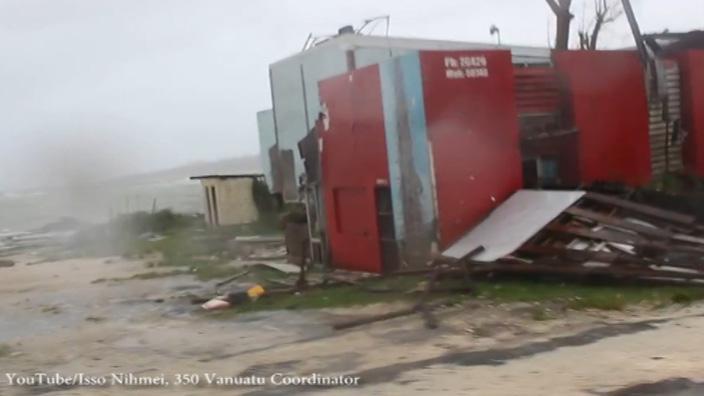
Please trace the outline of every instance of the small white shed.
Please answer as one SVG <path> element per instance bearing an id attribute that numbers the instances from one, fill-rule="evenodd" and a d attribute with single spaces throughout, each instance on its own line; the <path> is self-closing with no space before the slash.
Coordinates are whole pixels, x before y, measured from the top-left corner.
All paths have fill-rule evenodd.
<path id="1" fill-rule="evenodd" d="M 194 176 L 189 179 L 194 180 L 199 180 L 203 187 L 205 195 L 205 213 L 207 223 L 212 226 L 219 226 L 245 224 L 257 221 L 259 216 L 253 192 L 253 186 L 256 181 L 264 181 L 264 174 L 230 174 L 226 175 L 216 175 Z"/>

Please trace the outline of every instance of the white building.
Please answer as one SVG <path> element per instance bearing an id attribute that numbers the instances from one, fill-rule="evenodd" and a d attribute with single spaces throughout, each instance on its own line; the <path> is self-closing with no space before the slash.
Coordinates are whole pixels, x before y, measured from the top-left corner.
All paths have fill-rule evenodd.
<path id="1" fill-rule="evenodd" d="M 258 221 L 259 214 L 256 204 L 253 189 L 255 181 L 263 179 L 264 175 L 260 174 L 239 174 L 237 175 L 217 175 L 195 176 L 189 179 L 194 180 L 199 180 L 204 188 L 205 198 L 205 211 L 207 223 L 212 226 L 219 226 L 245 224 Z"/>

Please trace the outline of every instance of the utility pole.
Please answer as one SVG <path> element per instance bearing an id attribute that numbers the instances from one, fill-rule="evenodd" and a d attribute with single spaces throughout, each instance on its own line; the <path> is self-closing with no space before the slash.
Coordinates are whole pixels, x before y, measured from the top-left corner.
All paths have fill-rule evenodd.
<path id="1" fill-rule="evenodd" d="M 630 0 L 622 0 L 622 5 L 632 32 L 639 53 L 641 58 L 642 63 L 647 66 L 649 62 L 649 58 L 640 30 L 639 26 L 632 8 Z"/>

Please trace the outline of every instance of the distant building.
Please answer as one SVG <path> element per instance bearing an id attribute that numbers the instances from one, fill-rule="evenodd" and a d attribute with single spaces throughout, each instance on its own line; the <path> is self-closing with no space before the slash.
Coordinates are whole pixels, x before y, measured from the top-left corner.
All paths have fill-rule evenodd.
<path id="1" fill-rule="evenodd" d="M 500 46 L 490 43 L 483 43 L 377 36 L 362 35 L 342 29 L 338 35 L 323 41 L 303 51 L 284 58 L 270 65 L 270 81 L 273 109 L 260 112 L 258 116 L 262 160 L 271 192 L 281 195 L 286 202 L 298 200 L 298 178 L 304 171 L 303 162 L 298 153 L 297 145 L 315 125 L 321 111 L 318 84 L 321 80 L 418 50 L 509 49 L 513 56 L 513 64 L 550 64 L 550 49 L 524 46 Z"/>
<path id="2" fill-rule="evenodd" d="M 257 221 L 259 216 L 253 191 L 255 181 L 264 181 L 264 174 L 235 174 L 233 175 L 215 175 L 195 176 L 189 179 L 194 180 L 199 180 L 204 188 L 205 198 L 205 211 L 207 223 L 212 226 L 219 226 L 245 224 Z"/>
<path id="3" fill-rule="evenodd" d="M 270 151 L 276 150 L 276 134 L 274 120 L 273 110 L 269 109 L 270 110 L 264 110 L 257 113 L 257 119 L 260 150 L 260 158 L 261 168 L 264 174 L 266 182 L 271 192 L 273 190 L 274 183 L 278 183 L 278 178 L 274 173 L 272 167 L 272 162 L 269 155 Z"/>

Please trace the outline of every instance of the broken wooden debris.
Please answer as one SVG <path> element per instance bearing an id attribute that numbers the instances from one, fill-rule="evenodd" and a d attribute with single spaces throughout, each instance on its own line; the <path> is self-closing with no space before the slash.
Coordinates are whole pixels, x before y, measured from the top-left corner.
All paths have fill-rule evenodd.
<path id="1" fill-rule="evenodd" d="M 234 281 L 250 273 L 250 271 L 249 270 L 245 270 L 230 277 L 222 281 L 218 282 L 214 285 L 218 288 L 233 282 Z"/>
<path id="2" fill-rule="evenodd" d="M 377 315 L 366 316 L 361 318 L 356 318 L 339 322 L 332 325 L 334 330 L 343 330 L 387 320 L 420 313 L 424 315 L 432 310 L 436 309 L 449 304 L 447 301 L 442 301 L 430 304 L 426 304 L 422 308 L 418 303 L 410 307 L 398 310 Z M 433 317 L 432 322 L 433 328 L 437 327 L 437 323 Z M 427 318 L 423 317 L 426 321 L 426 326 L 428 326 Z"/>
<path id="3" fill-rule="evenodd" d="M 472 275 L 491 273 L 556 275 L 570 277 L 583 277 L 596 276 L 616 280 L 642 281 L 650 283 L 683 283 L 704 285 L 704 239 L 701 225 L 697 223 L 694 217 L 601 194 L 587 193 L 553 220 L 549 222 L 510 255 L 491 262 L 474 262 L 469 264 L 469 270 Z"/>
<path id="4" fill-rule="evenodd" d="M 251 235 L 248 236 L 237 236 L 233 239 L 237 242 L 244 243 L 250 243 L 254 244 L 258 243 L 269 244 L 284 244 L 284 238 L 280 236 L 273 236 Z"/>
<path id="5" fill-rule="evenodd" d="M 333 325 L 334 330 L 341 330 L 381 321 L 414 314 L 419 312 L 423 319 L 425 327 L 429 329 L 436 329 L 439 325 L 438 320 L 433 314 L 433 310 L 441 306 L 449 304 L 445 301 L 441 302 L 430 302 L 430 295 L 435 292 L 471 292 L 474 290 L 471 284 L 460 287 L 455 287 L 450 289 L 446 288 L 439 289 L 437 286 L 438 280 L 444 275 L 458 272 L 462 275 L 470 275 L 465 266 L 467 261 L 484 251 L 484 246 L 479 246 L 458 259 L 444 259 L 440 257 L 434 262 L 434 266 L 428 270 L 428 279 L 417 302 L 411 307 L 397 311 L 341 322 Z M 362 283 L 353 282 L 355 286 L 363 287 Z"/>
<path id="6" fill-rule="evenodd" d="M 348 320 L 333 324 L 333 329 L 338 330 L 342 330 L 378 322 L 414 314 L 418 312 L 418 308 L 414 306 L 408 308 L 381 314 Z"/>
<path id="7" fill-rule="evenodd" d="M 267 290 L 266 295 L 271 297 L 342 285 L 355 287 L 370 293 L 396 293 L 400 290 L 366 283 L 370 279 L 382 279 L 392 276 L 427 275 L 428 279 L 419 291 L 421 295 L 414 306 L 402 310 L 334 324 L 334 329 L 345 329 L 420 312 L 428 329 L 439 325 L 432 312 L 436 304 L 431 302 L 430 294 L 464 292 L 471 290 L 473 278 L 505 274 L 522 277 L 542 276 L 568 280 L 599 280 L 645 284 L 668 284 L 704 286 L 704 228 L 690 216 L 601 194 L 574 192 L 569 194 L 523 194 L 510 210 L 498 208 L 487 219 L 491 224 L 487 226 L 478 225 L 479 235 L 466 234 L 462 245 L 447 257 L 439 256 L 430 266 L 383 275 L 374 275 L 337 271 L 324 274 L 321 281 L 288 283 L 281 283 L 278 289 Z M 437 287 L 438 279 L 464 279 L 460 286 L 452 289 Z M 509 237 L 501 236 L 517 222 L 521 222 L 520 230 Z M 541 215 L 530 214 L 532 208 L 523 206 L 532 202 L 540 207 Z M 550 207 L 550 202 L 559 202 L 558 211 Z M 300 276 L 308 275 L 298 267 Z M 502 252 L 498 258 L 487 259 Z"/>
<path id="8" fill-rule="evenodd" d="M 585 195 L 585 199 L 594 201 L 611 206 L 617 207 L 641 215 L 680 224 L 689 225 L 693 225 L 696 221 L 696 217 L 651 206 L 642 204 L 599 193 L 589 192 Z"/>
<path id="9" fill-rule="evenodd" d="M 273 262 L 271 263 L 258 263 L 254 265 L 256 265 L 265 267 L 281 272 L 288 274 L 298 274 L 301 272 L 301 268 L 299 265 L 287 263 L 279 263 Z"/>

